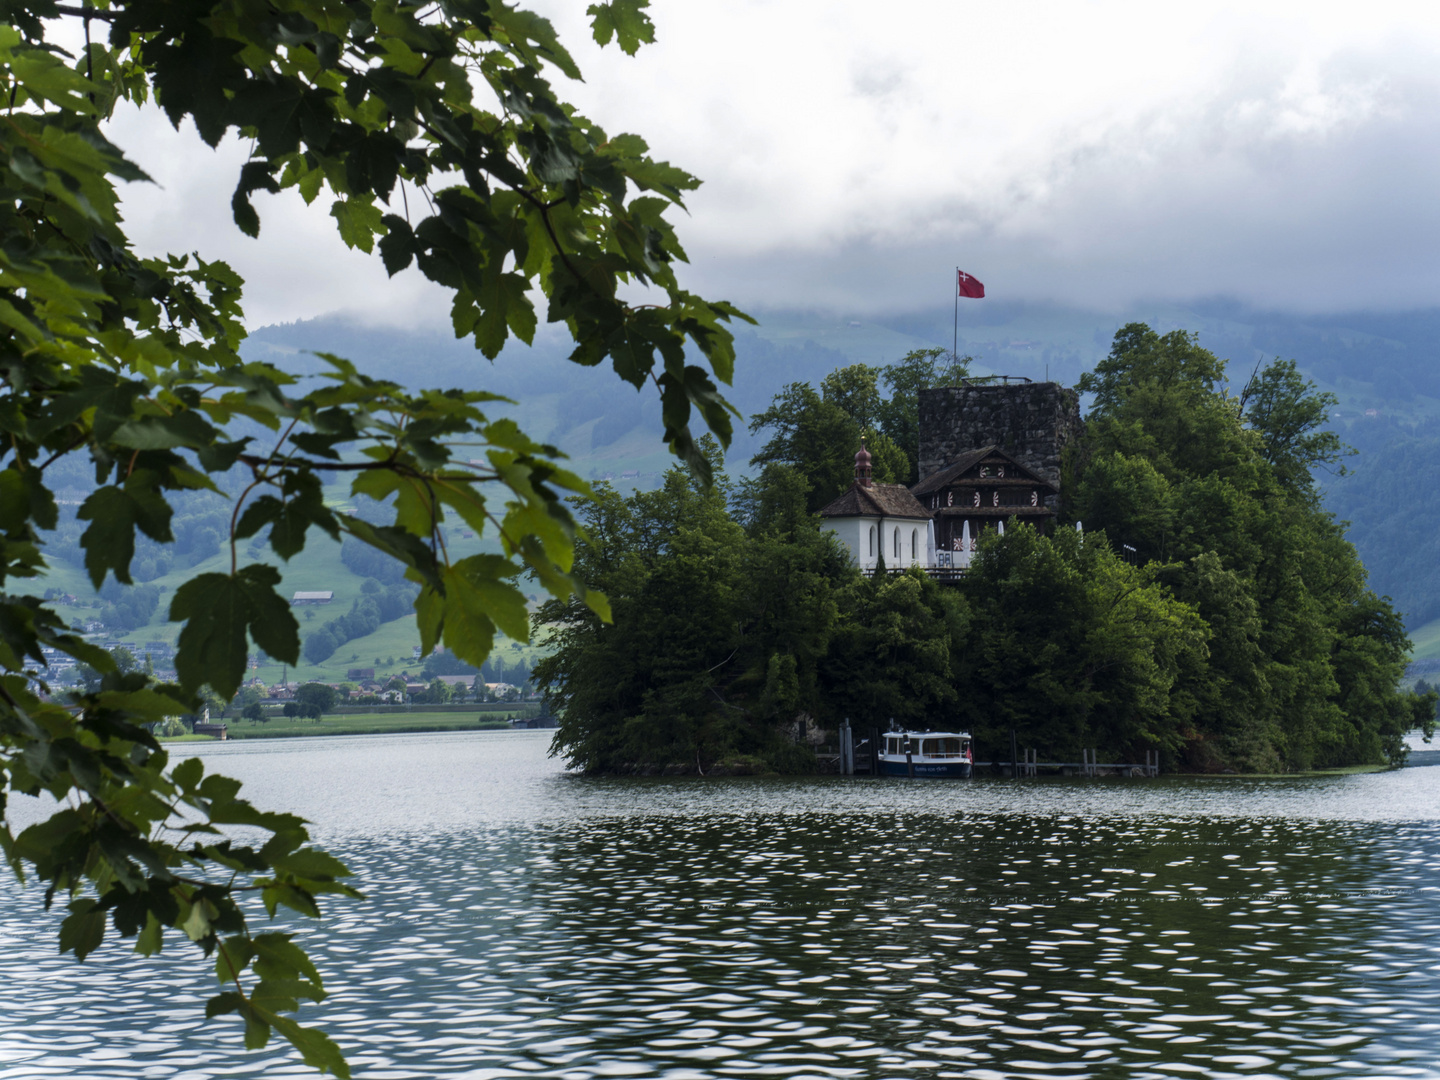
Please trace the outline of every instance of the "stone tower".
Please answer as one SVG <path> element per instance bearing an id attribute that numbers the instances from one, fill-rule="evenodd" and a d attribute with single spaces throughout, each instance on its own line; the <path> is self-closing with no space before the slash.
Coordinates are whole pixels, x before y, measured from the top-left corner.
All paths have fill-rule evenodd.
<path id="1" fill-rule="evenodd" d="M 919 393 L 919 477 L 921 481 L 970 451 L 995 444 L 1033 472 L 1059 486 L 1061 481 L 1061 455 L 1064 447 L 1082 431 L 1078 392 L 1053 382 L 1026 382 L 922 389 Z"/>

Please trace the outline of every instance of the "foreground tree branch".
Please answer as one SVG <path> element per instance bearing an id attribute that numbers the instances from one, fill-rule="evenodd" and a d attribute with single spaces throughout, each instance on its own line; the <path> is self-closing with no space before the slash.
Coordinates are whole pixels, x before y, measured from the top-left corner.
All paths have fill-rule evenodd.
<path id="1" fill-rule="evenodd" d="M 236 227 L 256 237 L 262 223 L 252 195 L 290 190 L 327 211 L 347 246 L 378 255 L 392 276 L 412 267 L 451 292 L 453 330 L 492 360 L 512 337 L 529 344 L 538 326 L 537 295 L 576 342 L 571 360 L 659 390 L 666 444 L 703 476 L 709 469 L 692 424 L 728 443 L 733 411 L 718 389 L 733 377 L 732 307 L 684 291 L 673 270 L 685 255 L 664 215 L 699 182 L 649 154 L 637 135 L 610 135 L 560 100 L 548 79 L 581 77 L 547 20 L 492 0 L 444 0 L 433 6 L 352 0 L 295 0 L 275 5 L 99 0 L 96 4 L 9 3 L 0 48 L 10 104 L 0 136 L 0 587 L 0 850 L 18 878 L 33 876 L 68 906 L 60 946 L 83 959 L 113 930 L 150 956 L 177 932 L 214 957 L 223 990 L 208 1001 L 207 1016 L 239 1013 L 250 1048 L 279 1032 L 316 1068 L 348 1075 L 340 1049 L 290 1016 L 325 993 L 319 972 L 287 935 L 255 932 L 242 896 L 319 918 L 321 897 L 355 898 L 343 864 L 312 847 L 298 817 L 258 811 L 194 759 L 174 765 L 148 727 L 197 706 L 203 692 L 234 696 L 253 648 L 293 665 L 301 640 L 273 562 L 302 552 L 311 529 L 373 547 L 402 564 L 412 584 L 424 652 L 443 645 L 478 666 L 499 632 L 526 641 L 530 626 L 520 576 L 608 620 L 608 603 L 572 573 L 577 530 L 565 500 L 588 491 L 555 449 L 488 415 L 494 394 L 399 387 L 328 354 L 324 385 L 300 394 L 293 373 L 241 358 L 243 280 L 223 262 L 135 252 L 118 214 L 117 184 L 149 178 L 106 134 L 106 121 L 121 102 L 162 110 L 175 126 L 190 121 L 211 148 L 232 132 L 254 144 L 230 200 Z M 85 568 L 93 584 L 130 583 L 137 535 L 168 544 L 177 493 L 199 489 L 237 495 L 229 523 L 230 572 L 199 574 L 175 589 L 168 617 L 180 624 L 175 685 L 156 685 L 70 632 L 54 608 L 15 591 L 46 572 L 45 535 L 59 520 L 46 469 L 73 454 L 93 466 L 96 484 L 80 508 Z M 590 6 L 595 38 L 632 53 L 654 34 L 642 0 L 608 0 Z M 45 683 L 48 648 L 104 673 L 96 692 L 63 701 Z M 322 483 L 337 474 L 394 514 L 380 525 L 327 508 Z M 448 514 L 500 540 L 501 554 L 450 560 L 439 531 Z M 14 797 L 47 792 L 67 808 L 17 834 L 9 813 Z M 85 20 L 85 54 L 70 59 L 46 37 L 57 15 Z M 660 302 L 633 308 L 617 298 L 622 285 L 651 287 Z M 255 536 L 270 548 L 265 559 L 242 566 L 237 542 Z M 430 214 L 412 225 L 404 185 L 424 191 Z M 260 829 L 269 839 L 245 846 L 225 837 L 230 826 Z M 250 449 L 255 426 L 279 433 L 268 455 Z M 90 22 L 108 26 L 108 41 L 91 41 Z M 402 214 L 389 212 L 398 185 Z"/>

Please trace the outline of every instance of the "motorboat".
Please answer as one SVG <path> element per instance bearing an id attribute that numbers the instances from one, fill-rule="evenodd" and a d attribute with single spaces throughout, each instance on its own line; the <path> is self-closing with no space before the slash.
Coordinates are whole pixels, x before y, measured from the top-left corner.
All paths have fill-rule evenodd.
<path id="1" fill-rule="evenodd" d="M 971 738 L 967 732 L 927 731 L 923 732 L 891 731 L 883 735 L 879 758 L 882 775 L 924 778 L 971 778 L 974 761 Z"/>

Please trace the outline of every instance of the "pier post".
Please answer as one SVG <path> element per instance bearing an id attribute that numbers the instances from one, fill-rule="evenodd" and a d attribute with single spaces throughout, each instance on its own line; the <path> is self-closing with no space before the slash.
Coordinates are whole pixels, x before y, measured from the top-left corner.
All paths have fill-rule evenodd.
<path id="1" fill-rule="evenodd" d="M 871 773 L 875 776 L 884 775 L 880 758 L 881 740 L 879 729 L 871 728 L 870 733 L 871 757 Z"/>
<path id="2" fill-rule="evenodd" d="M 1017 736 L 1016 728 L 1012 725 L 1010 730 L 1011 740 L 1011 764 L 1012 768 L 1011 775 L 1011 779 L 1019 778 L 1018 761 Z"/>
<path id="3" fill-rule="evenodd" d="M 843 720 L 839 733 L 840 775 L 854 775 L 854 751 L 853 734 L 848 717 Z"/>

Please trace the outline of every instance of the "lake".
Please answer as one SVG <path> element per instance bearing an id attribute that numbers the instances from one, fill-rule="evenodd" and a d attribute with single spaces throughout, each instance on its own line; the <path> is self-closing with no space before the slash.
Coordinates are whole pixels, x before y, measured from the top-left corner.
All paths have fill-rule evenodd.
<path id="1" fill-rule="evenodd" d="M 788 1078 L 1091 1076 L 1160 1077 L 1440 1076 L 1440 768 L 1298 779 L 1197 778 L 926 781 L 863 778 L 597 779 L 569 775 L 548 755 L 548 731 L 259 741 L 199 746 L 208 769 L 239 777 L 257 806 L 296 811 L 315 822 L 316 838 L 351 864 L 368 899 L 329 905 L 324 923 L 300 928 L 333 996 L 300 1014 L 339 1040 L 357 1077 Z M 247 1054 L 233 1017 L 205 1024 L 202 1000 L 215 991 L 194 948 L 170 938 L 163 957 L 140 961 L 111 943 L 82 964 L 56 954 L 57 916 L 43 914 L 41 890 L 5 883 L 0 899 L 0 1078 L 310 1076 L 281 1041 Z"/>

